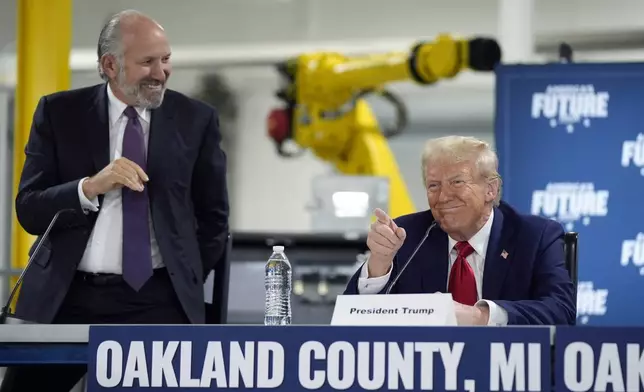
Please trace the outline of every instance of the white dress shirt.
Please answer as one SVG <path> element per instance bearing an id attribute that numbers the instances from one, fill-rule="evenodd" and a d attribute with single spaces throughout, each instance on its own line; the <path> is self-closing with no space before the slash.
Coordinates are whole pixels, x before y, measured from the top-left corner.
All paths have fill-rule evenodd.
<path id="1" fill-rule="evenodd" d="M 468 241 L 474 250 L 466 259 L 474 271 L 479 301 L 474 305 L 479 307 L 487 305 L 489 308 L 489 318 L 488 325 L 495 326 L 500 326 L 507 325 L 508 319 L 507 311 L 493 302 L 488 300 L 482 299 L 482 288 L 485 260 L 485 256 L 487 251 L 493 220 L 494 211 L 483 227 Z M 368 261 L 363 265 L 358 281 L 358 292 L 361 294 L 375 294 L 381 291 L 390 279 L 391 268 L 388 274 L 381 277 L 371 278 L 368 277 Z M 448 236 L 448 243 L 449 265 L 446 287 L 449 281 L 449 276 L 451 269 L 457 258 L 457 252 L 454 247 L 458 241 Z"/>
<path id="2" fill-rule="evenodd" d="M 82 208 L 86 211 L 99 211 L 95 225 L 87 244 L 86 249 L 77 270 L 93 273 L 105 273 L 122 274 L 122 240 L 123 230 L 121 189 L 116 189 L 104 194 L 103 205 L 99 207 L 98 197 L 90 200 L 86 197 L 82 189 L 82 185 L 86 178 L 79 182 L 78 193 Z M 109 148 L 111 161 L 118 159 L 122 156 L 122 146 L 124 133 L 128 120 L 123 111 L 128 107 L 116 97 L 108 84 L 107 88 L 109 115 Z M 151 242 L 151 254 L 154 269 L 163 266 L 159 249 L 156 241 L 151 219 L 149 223 Z M 143 131 L 146 148 L 148 144 L 151 113 L 146 109 L 136 108 Z"/>

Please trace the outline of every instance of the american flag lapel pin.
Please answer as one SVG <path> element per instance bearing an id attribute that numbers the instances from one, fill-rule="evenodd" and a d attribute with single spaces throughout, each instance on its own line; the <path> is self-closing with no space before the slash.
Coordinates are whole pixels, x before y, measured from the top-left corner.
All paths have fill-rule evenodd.
<path id="1" fill-rule="evenodd" d="M 507 259 L 508 255 L 508 252 L 505 250 L 503 250 L 501 254 L 501 257 L 505 259 Z"/>

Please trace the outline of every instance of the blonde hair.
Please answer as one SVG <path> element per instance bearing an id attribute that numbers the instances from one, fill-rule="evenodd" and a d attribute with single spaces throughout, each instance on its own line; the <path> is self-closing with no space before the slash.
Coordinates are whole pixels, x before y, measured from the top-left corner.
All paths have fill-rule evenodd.
<path id="1" fill-rule="evenodd" d="M 494 201 L 494 205 L 499 206 L 501 195 L 502 179 L 498 172 L 498 157 L 487 142 L 472 137 L 458 136 L 447 136 L 445 137 L 431 139 L 426 142 L 422 155 L 421 162 L 421 170 L 424 186 L 427 187 L 426 178 L 426 169 L 429 162 L 444 162 L 455 163 L 467 161 L 474 163 L 480 175 L 484 177 L 487 181 L 496 181 L 498 185 L 497 195 Z"/>

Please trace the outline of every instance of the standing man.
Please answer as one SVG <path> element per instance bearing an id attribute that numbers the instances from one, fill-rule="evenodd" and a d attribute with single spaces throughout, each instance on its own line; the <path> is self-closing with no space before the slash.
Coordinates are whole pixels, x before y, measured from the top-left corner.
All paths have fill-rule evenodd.
<path id="1" fill-rule="evenodd" d="M 221 148 L 217 113 L 212 107 L 165 88 L 171 72 L 171 50 L 163 28 L 150 18 L 136 11 L 124 11 L 112 17 L 102 29 L 98 43 L 99 72 L 106 84 L 48 95 L 40 100 L 34 116 L 16 203 L 17 218 L 24 229 L 33 235 L 42 235 L 56 213 L 64 209 L 34 264 L 27 272 L 17 305 L 16 317 L 38 323 L 77 324 L 180 324 L 205 322 L 203 281 L 223 253 L 228 233 L 229 208 L 226 181 L 226 157 Z M 86 367 L 68 369 L 32 368 L 9 369 L 1 390 L 26 391 L 69 391 L 86 372 Z"/>
<path id="2" fill-rule="evenodd" d="M 348 284 L 345 294 L 371 294 L 386 293 L 392 283 L 390 293 L 452 293 L 458 325 L 574 325 L 576 318 L 575 287 L 565 266 L 563 237 L 564 231 L 560 223 L 541 217 L 521 214 L 501 199 L 501 179 L 498 173 L 498 157 L 486 142 L 469 137 L 449 136 L 428 141 L 421 159 L 422 174 L 430 209 L 393 219 L 381 210 L 376 211 L 377 220 L 372 225 L 368 235 L 367 244 L 371 252 L 369 260 L 356 272 Z M 403 267 L 418 245 L 418 251 L 403 272 Z M 425 233 L 436 223 L 425 239 Z"/>

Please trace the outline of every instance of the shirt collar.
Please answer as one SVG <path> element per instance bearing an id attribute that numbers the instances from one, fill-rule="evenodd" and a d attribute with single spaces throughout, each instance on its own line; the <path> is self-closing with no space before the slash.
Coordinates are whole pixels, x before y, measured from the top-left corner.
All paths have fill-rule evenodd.
<path id="1" fill-rule="evenodd" d="M 469 243 L 477 254 L 482 257 L 485 257 L 487 250 L 493 222 L 494 218 L 494 208 L 492 211 L 487 221 L 481 229 L 468 241 Z M 449 236 L 449 251 L 451 252 L 454 247 L 458 241 Z"/>
<path id="2" fill-rule="evenodd" d="M 107 85 L 107 90 L 109 106 L 109 114 L 110 126 L 114 126 L 119 119 L 120 119 L 128 105 L 123 102 L 115 96 L 113 91 L 109 83 Z M 135 107 L 140 119 L 148 123 L 150 122 L 150 111 L 146 109 L 138 107 Z"/>

